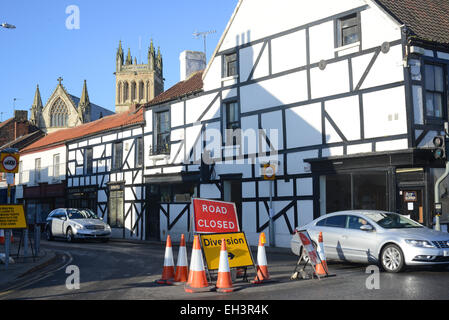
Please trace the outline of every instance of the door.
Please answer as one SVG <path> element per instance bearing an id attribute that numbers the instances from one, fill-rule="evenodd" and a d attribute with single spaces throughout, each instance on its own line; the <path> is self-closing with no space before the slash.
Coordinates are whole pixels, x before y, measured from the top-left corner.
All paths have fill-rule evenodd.
<path id="1" fill-rule="evenodd" d="M 364 225 L 371 225 L 364 219 L 357 216 L 348 215 L 346 225 L 345 231 L 340 240 L 343 252 L 347 260 L 358 262 L 367 262 L 374 263 L 377 261 L 376 252 L 376 238 L 377 234 L 373 226 L 371 224 L 372 231 L 363 230 L 359 229 Z"/>
<path id="2" fill-rule="evenodd" d="M 64 229 L 63 231 L 64 226 L 64 222 L 63 217 L 65 217 L 65 214 L 63 210 L 58 210 L 58 212 L 53 215 L 53 217 L 51 225 L 51 231 L 53 236 L 59 237 L 64 236 Z"/>
<path id="3" fill-rule="evenodd" d="M 233 180 L 226 180 L 228 181 L 223 181 L 224 197 L 223 201 L 235 203 L 240 230 L 242 230 L 242 185 L 241 181 Z"/>
<path id="4" fill-rule="evenodd" d="M 156 186 L 146 186 L 146 208 L 145 212 L 146 224 L 146 240 L 155 240 L 160 241 L 160 204 L 161 196 L 159 192 L 159 188 Z"/>
<path id="5" fill-rule="evenodd" d="M 399 188 L 398 213 L 407 217 L 417 222 L 424 224 L 423 201 L 423 188 L 415 187 L 417 188 L 411 187 L 405 188 Z"/>

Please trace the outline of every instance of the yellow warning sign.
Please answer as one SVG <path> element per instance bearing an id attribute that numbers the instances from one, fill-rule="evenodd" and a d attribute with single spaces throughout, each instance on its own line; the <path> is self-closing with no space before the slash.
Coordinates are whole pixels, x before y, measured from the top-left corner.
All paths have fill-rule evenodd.
<path id="1" fill-rule="evenodd" d="M 22 205 L 0 205 L 0 229 L 26 229 L 27 227 L 25 215 L 24 210 Z"/>
<path id="2" fill-rule="evenodd" d="M 230 268 L 250 266 L 254 266 L 254 264 L 250 250 L 244 232 L 239 233 L 211 234 L 201 234 L 200 237 L 202 246 L 207 264 L 208 270 L 216 270 L 219 268 L 219 264 L 222 239 L 225 239 L 226 247 L 228 254 L 228 259 Z"/>

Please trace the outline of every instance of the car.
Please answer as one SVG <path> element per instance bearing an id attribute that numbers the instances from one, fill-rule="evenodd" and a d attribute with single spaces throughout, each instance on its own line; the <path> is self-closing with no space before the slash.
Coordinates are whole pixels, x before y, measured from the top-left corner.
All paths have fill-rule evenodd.
<path id="1" fill-rule="evenodd" d="M 407 266 L 431 265 L 445 268 L 449 263 L 449 233 L 432 230 L 402 215 L 396 213 L 376 210 L 350 210 L 328 214 L 314 220 L 310 223 L 296 229 L 299 230 L 307 230 L 315 246 L 322 231 L 324 252 L 327 260 L 373 264 L 378 264 L 387 272 L 396 273 L 401 271 Z M 303 250 L 298 235 L 293 235 L 291 242 L 291 249 L 293 253 L 299 256 Z"/>
<path id="2" fill-rule="evenodd" d="M 59 208 L 51 211 L 46 220 L 46 226 L 45 228 L 47 240 L 51 241 L 55 238 L 65 238 L 69 243 L 77 239 L 100 239 L 104 241 L 108 241 L 111 235 L 111 229 L 109 225 L 101 220 L 94 212 L 89 209 L 63 208 Z"/>

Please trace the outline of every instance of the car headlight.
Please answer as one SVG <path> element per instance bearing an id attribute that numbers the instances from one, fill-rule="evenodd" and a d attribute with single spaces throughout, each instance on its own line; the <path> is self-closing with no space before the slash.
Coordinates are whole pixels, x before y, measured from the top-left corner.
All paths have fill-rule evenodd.
<path id="1" fill-rule="evenodd" d="M 435 246 L 432 243 L 426 240 L 405 240 L 407 244 L 409 244 L 413 246 L 418 247 L 432 248 Z"/>
<path id="2" fill-rule="evenodd" d="M 83 229 L 83 225 L 79 224 L 74 224 L 74 228 L 78 230 L 81 229 Z"/>

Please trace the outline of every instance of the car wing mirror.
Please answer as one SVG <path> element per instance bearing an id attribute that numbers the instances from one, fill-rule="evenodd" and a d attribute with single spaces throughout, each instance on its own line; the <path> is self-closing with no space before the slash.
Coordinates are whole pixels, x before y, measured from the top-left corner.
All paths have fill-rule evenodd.
<path id="1" fill-rule="evenodd" d="M 65 221 L 67 220 L 67 217 L 65 216 L 63 216 L 59 218 L 62 220 Z"/>
<path id="2" fill-rule="evenodd" d="M 372 231 L 374 230 L 372 226 L 367 224 L 368 225 L 364 225 L 360 226 L 360 230 L 365 231 Z"/>

